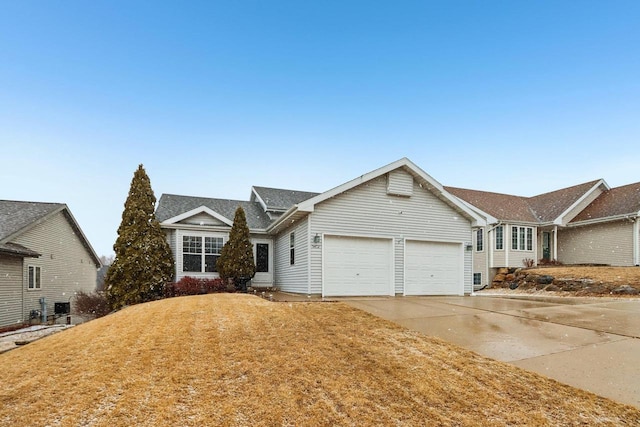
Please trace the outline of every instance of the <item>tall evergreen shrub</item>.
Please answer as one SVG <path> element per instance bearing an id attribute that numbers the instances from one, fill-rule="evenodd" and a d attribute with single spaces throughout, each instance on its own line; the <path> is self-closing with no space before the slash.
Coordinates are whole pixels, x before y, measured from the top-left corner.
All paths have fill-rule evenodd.
<path id="1" fill-rule="evenodd" d="M 105 277 L 105 287 L 107 296 L 112 309 L 118 309 L 125 306 L 144 302 L 159 298 L 162 294 L 164 285 L 172 280 L 173 275 L 174 261 L 172 253 L 154 212 L 156 200 L 150 182 L 143 165 L 139 165 L 132 179 L 129 193 L 125 203 L 117 239 L 114 245 L 115 258 Z"/>
<path id="2" fill-rule="evenodd" d="M 253 253 L 253 246 L 251 242 L 249 229 L 247 225 L 245 212 L 242 207 L 238 207 L 235 212 L 234 221 L 229 236 L 229 240 L 224 244 L 217 262 L 217 269 L 221 277 L 226 280 L 231 279 L 238 290 L 246 291 L 246 285 L 247 281 L 254 277 L 256 270 Z"/>

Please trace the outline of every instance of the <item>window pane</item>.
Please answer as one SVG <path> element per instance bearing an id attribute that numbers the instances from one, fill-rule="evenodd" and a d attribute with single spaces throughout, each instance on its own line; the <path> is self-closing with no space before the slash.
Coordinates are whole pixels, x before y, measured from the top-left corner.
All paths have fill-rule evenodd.
<path id="1" fill-rule="evenodd" d="M 183 254 L 183 271 L 188 272 L 202 272 L 202 256 L 200 255 Z"/>
<path id="2" fill-rule="evenodd" d="M 29 289 L 33 289 L 35 280 L 34 267 L 30 266 L 28 268 L 28 287 Z"/>
<path id="3" fill-rule="evenodd" d="M 183 236 L 183 253 L 198 253 L 198 254 L 202 252 L 202 238 L 197 236 Z"/>
<path id="4" fill-rule="evenodd" d="M 269 244 L 258 243 L 256 246 L 256 272 L 269 272 Z"/>
<path id="5" fill-rule="evenodd" d="M 205 253 L 208 254 L 220 254 L 223 244 L 223 240 L 222 238 L 214 237 L 205 237 Z"/>
<path id="6" fill-rule="evenodd" d="M 217 261 L 219 257 L 219 255 L 205 255 L 205 272 L 217 272 Z"/>
<path id="7" fill-rule="evenodd" d="M 533 234 L 533 229 L 531 228 L 527 228 L 526 233 L 527 231 L 527 250 L 531 251 L 533 248 L 532 240 L 533 240 L 532 236 Z"/>
<path id="8" fill-rule="evenodd" d="M 502 250 L 503 248 L 503 227 L 499 225 L 496 229 L 496 249 L 498 250 Z"/>
<path id="9" fill-rule="evenodd" d="M 525 250 L 525 229 L 524 227 L 520 227 L 519 232 L 519 246 L 520 250 Z"/>
<path id="10" fill-rule="evenodd" d="M 291 232 L 293 233 L 290 233 L 290 265 L 294 265 L 295 263 L 295 233 Z"/>
<path id="11" fill-rule="evenodd" d="M 41 280 L 40 275 L 41 271 L 40 267 L 35 267 L 35 287 L 36 289 L 40 289 L 41 287 Z"/>
<path id="12" fill-rule="evenodd" d="M 473 276 L 473 284 L 476 285 L 481 285 L 481 280 L 482 274 L 480 273 L 474 273 Z"/>
<path id="13" fill-rule="evenodd" d="M 476 244 L 476 250 L 478 251 L 482 251 L 483 249 L 483 231 L 484 230 L 480 229 L 478 231 L 477 229 Z"/>
<path id="14" fill-rule="evenodd" d="M 518 248 L 518 237 L 517 235 L 518 231 L 518 227 L 511 227 L 512 233 L 512 248 L 513 250 L 517 250 Z"/>

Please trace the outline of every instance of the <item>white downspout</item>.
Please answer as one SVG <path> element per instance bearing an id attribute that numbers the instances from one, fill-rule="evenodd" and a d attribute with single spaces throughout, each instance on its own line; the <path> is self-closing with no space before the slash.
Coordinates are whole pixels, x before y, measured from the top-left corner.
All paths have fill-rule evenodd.
<path id="1" fill-rule="evenodd" d="M 553 239 L 553 255 L 554 255 L 552 259 L 555 259 L 556 261 L 560 261 L 558 259 L 558 250 L 557 246 L 558 238 L 557 236 L 558 232 L 558 226 L 556 225 L 554 226 Z"/>
<path id="2" fill-rule="evenodd" d="M 307 241 L 308 247 L 308 258 L 307 262 L 308 276 L 308 286 L 307 295 L 311 295 L 311 277 L 312 273 L 311 269 L 312 259 L 312 250 L 313 248 L 311 224 L 311 213 L 307 216 L 308 237 Z"/>
<path id="3" fill-rule="evenodd" d="M 640 266 L 640 217 L 636 216 L 634 223 L 633 232 L 633 243 L 634 265 L 636 266 Z"/>

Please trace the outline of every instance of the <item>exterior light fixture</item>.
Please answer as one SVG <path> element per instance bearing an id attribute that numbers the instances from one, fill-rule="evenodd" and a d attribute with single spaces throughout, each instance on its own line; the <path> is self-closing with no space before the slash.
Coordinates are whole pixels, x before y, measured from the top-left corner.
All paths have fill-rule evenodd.
<path id="1" fill-rule="evenodd" d="M 313 238 L 313 243 L 316 244 L 320 243 L 320 236 L 317 232 Z"/>

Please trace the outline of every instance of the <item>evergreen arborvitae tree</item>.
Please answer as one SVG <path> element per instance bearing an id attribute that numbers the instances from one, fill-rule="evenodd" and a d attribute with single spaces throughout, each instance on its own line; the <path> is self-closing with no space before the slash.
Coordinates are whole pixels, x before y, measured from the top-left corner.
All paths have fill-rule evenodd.
<path id="1" fill-rule="evenodd" d="M 224 244 L 217 262 L 217 269 L 221 277 L 226 280 L 231 278 L 236 288 L 246 291 L 246 282 L 255 275 L 256 268 L 253 253 L 253 246 L 251 242 L 249 229 L 247 225 L 245 213 L 242 207 L 238 207 L 235 212 L 234 221 L 229 236 L 229 240 Z"/>
<path id="2" fill-rule="evenodd" d="M 134 174 L 128 196 L 124 206 L 121 223 L 118 229 L 118 237 L 114 245 L 115 258 L 105 277 L 105 287 L 108 299 L 112 309 L 119 309 L 126 305 L 130 305 L 152 300 L 161 296 L 165 283 L 172 281 L 174 264 L 173 256 L 164 234 L 154 214 L 156 199 L 152 190 L 149 178 L 142 165 L 140 165 Z"/>

